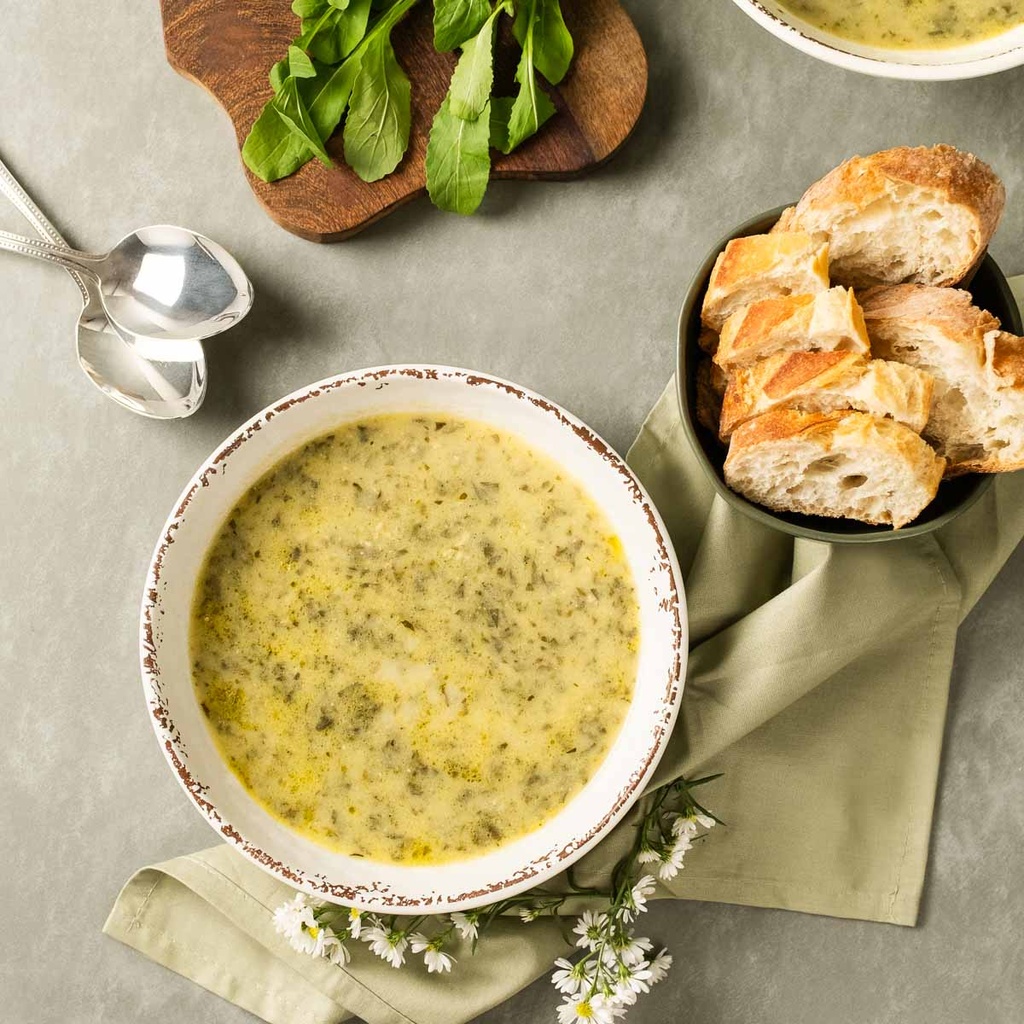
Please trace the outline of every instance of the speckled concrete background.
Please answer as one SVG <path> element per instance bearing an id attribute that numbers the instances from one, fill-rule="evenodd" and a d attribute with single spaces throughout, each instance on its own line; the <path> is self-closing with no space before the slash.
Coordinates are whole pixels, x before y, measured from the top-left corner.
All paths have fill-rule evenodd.
<path id="1" fill-rule="evenodd" d="M 175 75 L 164 62 L 156 2 L 0 2 L 0 151 L 74 243 L 101 248 L 132 228 L 159 221 L 188 224 L 222 242 L 240 258 L 257 285 L 257 306 L 243 326 L 210 346 L 211 393 L 203 410 L 188 423 L 158 424 L 135 419 L 100 396 L 76 368 L 71 335 L 79 298 L 69 278 L 43 265 L 0 254 L 4 368 L 0 376 L 0 781 L 0 1016 L 4 1021 L 239 1024 L 252 1018 L 99 934 L 119 885 L 135 867 L 209 844 L 213 837 L 168 773 L 145 718 L 136 667 L 136 606 L 150 550 L 167 509 L 194 467 L 233 426 L 281 394 L 335 371 L 388 361 L 427 359 L 481 368 L 517 380 L 565 404 L 624 450 L 672 370 L 674 325 L 684 286 L 708 245 L 738 221 L 797 195 L 808 182 L 849 154 L 900 143 L 951 142 L 985 156 L 1006 179 L 1011 204 L 993 250 L 1008 272 L 1024 272 L 1023 70 L 963 84 L 905 84 L 867 79 L 817 63 L 769 37 L 727 0 L 626 0 L 648 48 L 652 67 L 649 104 L 634 138 L 616 161 L 585 181 L 565 184 L 496 184 L 474 220 L 442 216 L 421 201 L 348 243 L 325 249 L 286 235 L 262 215 L 242 178 L 227 119 L 201 90 Z M 943 1024 L 1020 1022 L 1024 998 L 1020 923 L 1024 916 L 1024 704 L 1022 700 L 1024 552 L 1019 550 L 961 631 L 932 862 L 921 925 L 913 930 L 718 905 L 665 904 L 648 915 L 649 933 L 671 945 L 679 966 L 629 1017 L 636 1024 L 689 1020 L 701 1024 Z M 555 993 L 544 980 L 480 1019 L 480 1024 L 552 1020 Z M 0 227 L 24 229 L 14 212 L 0 205 Z"/>

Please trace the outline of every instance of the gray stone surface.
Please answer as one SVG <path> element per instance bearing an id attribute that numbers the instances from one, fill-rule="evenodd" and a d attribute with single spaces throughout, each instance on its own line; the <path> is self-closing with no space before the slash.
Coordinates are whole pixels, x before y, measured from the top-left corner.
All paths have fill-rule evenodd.
<path id="1" fill-rule="evenodd" d="M 286 391 L 337 371 L 395 360 L 432 360 L 477 367 L 520 381 L 569 406 L 624 450 L 672 370 L 674 323 L 685 283 L 709 244 L 733 224 L 797 195 L 806 183 L 850 153 L 901 143 L 948 141 L 985 155 L 1005 178 L 1012 202 L 993 251 L 1009 272 L 1023 271 L 1022 71 L 966 83 L 906 84 L 867 79 L 817 63 L 772 39 L 726 0 L 626 0 L 650 52 L 651 100 L 633 140 L 614 163 L 581 183 L 495 185 L 475 220 L 447 217 L 417 202 L 350 243 L 321 248 L 283 233 L 263 215 L 242 179 L 228 123 L 211 99 L 164 64 L 157 4 L 0 2 L 0 151 L 74 242 L 101 247 L 135 226 L 161 221 L 191 225 L 228 245 L 250 272 L 259 294 L 253 314 L 240 328 L 210 346 L 211 393 L 201 413 L 185 423 L 159 424 L 135 419 L 100 396 L 77 370 L 70 333 L 79 305 L 71 280 L 45 266 L 0 254 L 4 370 L 0 375 L 0 675 L 0 1020 L 129 1024 L 166 1020 L 237 1024 L 253 1018 L 100 935 L 99 929 L 119 886 L 134 868 L 211 843 L 212 835 L 167 772 L 144 715 L 136 663 L 136 609 L 149 552 L 170 504 L 197 463 L 237 423 Z M 650 933 L 671 945 L 679 966 L 631 1016 L 632 1021 L 948 1024 L 1021 1021 L 1024 985 L 1021 948 L 1024 779 L 1022 700 L 1024 551 L 1018 551 L 962 630 L 925 910 L 917 930 L 718 905 L 664 904 L 649 914 Z M 480 1024 L 551 1020 L 555 993 L 543 981 L 481 1018 Z M 0 204 L 0 227 L 22 229 L 16 214 Z"/>

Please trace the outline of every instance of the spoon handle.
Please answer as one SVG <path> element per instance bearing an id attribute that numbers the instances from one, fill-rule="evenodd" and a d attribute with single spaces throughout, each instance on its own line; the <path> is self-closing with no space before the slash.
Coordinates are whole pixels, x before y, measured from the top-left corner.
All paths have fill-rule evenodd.
<path id="1" fill-rule="evenodd" d="M 0 190 L 35 228 L 39 234 L 54 244 L 66 249 L 71 248 L 53 224 L 38 207 L 4 162 L 0 158 Z M 84 302 L 88 303 L 90 298 L 87 286 L 78 272 L 67 268 L 70 275 L 75 281 L 81 291 Z"/>
<path id="2" fill-rule="evenodd" d="M 97 273 L 90 263 L 97 258 L 73 250 L 61 247 L 45 241 L 30 239 L 5 231 L 0 231 L 0 249 L 21 254 L 33 258 L 55 263 L 70 271 L 78 271 L 83 272 L 94 278 L 98 277 Z"/>

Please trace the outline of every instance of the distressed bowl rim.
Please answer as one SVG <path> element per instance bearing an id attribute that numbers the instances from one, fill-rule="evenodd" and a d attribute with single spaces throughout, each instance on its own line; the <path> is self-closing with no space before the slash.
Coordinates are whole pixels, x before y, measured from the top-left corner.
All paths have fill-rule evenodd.
<path id="1" fill-rule="evenodd" d="M 376 366 L 329 377 L 298 389 L 265 407 L 228 435 L 201 464 L 181 492 L 163 526 L 148 567 L 140 611 L 140 661 L 143 689 L 151 722 L 165 758 L 178 781 L 209 825 L 243 856 L 284 883 L 322 899 L 392 913 L 447 912 L 481 906 L 532 888 L 562 871 L 596 846 L 626 814 L 643 792 L 664 753 L 678 717 L 684 685 L 688 632 L 683 580 L 668 532 L 650 497 L 623 458 L 591 428 L 556 403 L 524 387 L 492 375 L 445 365 L 419 363 Z M 670 593 L 664 611 L 671 616 L 672 649 L 668 674 L 647 747 L 634 755 L 637 768 L 585 835 L 572 837 L 536 857 L 498 885 L 456 899 L 402 900 L 397 904 L 373 899 L 375 887 L 355 887 L 277 860 L 232 825 L 205 795 L 207 786 L 190 771 L 188 753 L 160 693 L 160 645 L 153 630 L 161 611 L 160 580 L 165 558 L 186 515 L 193 496 L 246 441 L 267 428 L 269 423 L 292 407 L 339 388 L 377 384 L 397 376 L 426 380 L 449 379 L 468 385 L 484 385 L 526 402 L 552 417 L 559 429 L 569 429 L 615 469 L 649 524 Z M 622 741 L 619 737 L 606 756 Z"/>

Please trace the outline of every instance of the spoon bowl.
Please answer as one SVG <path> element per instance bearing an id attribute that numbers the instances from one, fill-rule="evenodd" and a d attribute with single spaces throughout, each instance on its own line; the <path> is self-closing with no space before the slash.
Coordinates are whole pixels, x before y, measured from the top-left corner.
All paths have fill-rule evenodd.
<path id="1" fill-rule="evenodd" d="M 180 227 L 160 225 L 139 229 L 122 238 L 110 252 L 98 255 L 76 251 L 48 242 L 0 231 L 0 248 L 59 265 L 93 279 L 108 319 L 124 334 L 143 337 L 157 343 L 199 341 L 229 329 L 248 313 L 253 301 L 252 286 L 238 262 L 224 248 L 204 236 Z"/>
<path id="2" fill-rule="evenodd" d="M 107 255 L 95 263 L 100 283 L 102 301 L 110 318 L 125 331 L 154 339 L 179 341 L 208 338 L 227 330 L 245 316 L 252 304 L 252 287 L 240 265 L 223 247 L 203 236 L 183 228 L 163 225 L 144 228 L 126 235 Z"/>

